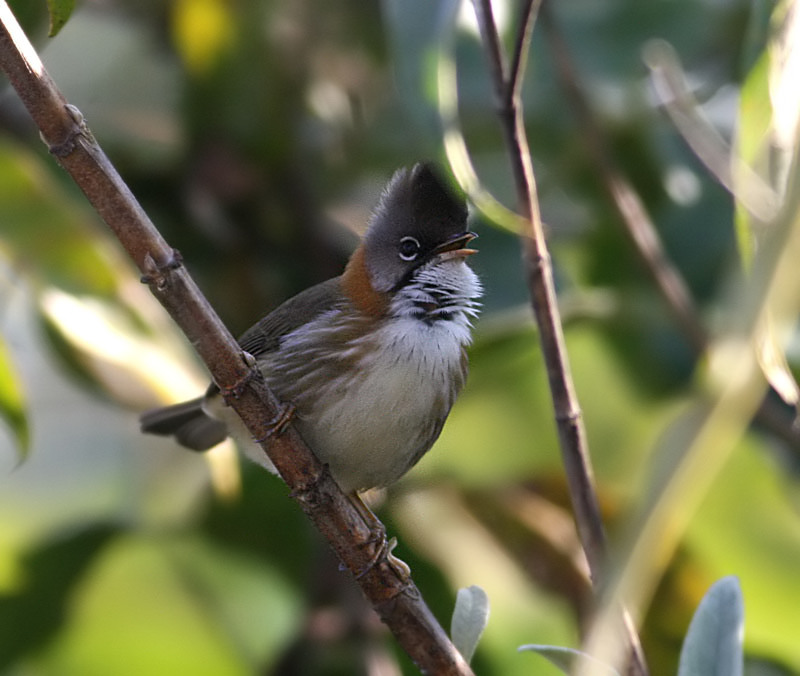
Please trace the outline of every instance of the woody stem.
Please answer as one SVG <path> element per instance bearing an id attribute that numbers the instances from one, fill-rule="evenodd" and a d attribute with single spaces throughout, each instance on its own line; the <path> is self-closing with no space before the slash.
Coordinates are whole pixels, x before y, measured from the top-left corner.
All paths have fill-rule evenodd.
<path id="1" fill-rule="evenodd" d="M 521 239 L 533 312 L 539 329 L 539 338 L 546 367 L 563 462 L 578 532 L 589 566 L 595 586 L 601 579 L 602 568 L 606 558 L 606 539 L 595 488 L 587 438 L 581 410 L 573 382 L 557 303 L 551 262 L 540 214 L 534 173 L 525 128 L 520 95 L 527 54 L 536 14 L 541 0 L 527 0 L 523 4 L 514 53 L 510 68 L 506 67 L 490 0 L 473 0 L 494 88 L 495 102 L 510 160 L 515 184 L 519 211 L 527 219 L 528 229 L 522 233 Z M 632 656 L 631 673 L 642 676 L 648 673 L 637 634 L 625 612 L 624 617 Z"/>

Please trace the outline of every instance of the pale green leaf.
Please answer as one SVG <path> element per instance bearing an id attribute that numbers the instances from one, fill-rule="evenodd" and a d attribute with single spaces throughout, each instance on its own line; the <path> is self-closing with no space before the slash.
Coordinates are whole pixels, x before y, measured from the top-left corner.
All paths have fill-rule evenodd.
<path id="1" fill-rule="evenodd" d="M 479 586 L 473 585 L 466 588 L 459 589 L 457 596 L 451 624 L 451 637 L 455 646 L 469 663 L 473 655 L 482 634 L 487 625 L 489 616 L 489 600 L 485 591 Z"/>
<path id="2" fill-rule="evenodd" d="M 679 676 L 741 676 L 743 669 L 743 658 L 742 649 L 744 614 L 742 594 L 737 578 L 730 576 L 720 580 L 711 587 L 701 602 L 691 622 L 680 656 Z"/>

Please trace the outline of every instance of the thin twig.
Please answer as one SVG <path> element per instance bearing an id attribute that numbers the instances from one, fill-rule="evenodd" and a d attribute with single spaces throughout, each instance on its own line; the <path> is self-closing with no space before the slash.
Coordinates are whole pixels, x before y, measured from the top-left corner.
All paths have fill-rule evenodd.
<path id="1" fill-rule="evenodd" d="M 474 0 L 475 9 L 488 60 L 502 129 L 508 148 L 520 211 L 529 218 L 529 231 L 523 234 L 522 241 L 528 273 L 528 284 L 550 387 L 563 461 L 579 536 L 588 561 L 594 584 L 600 580 L 606 556 L 606 539 L 595 489 L 586 433 L 581 411 L 573 383 L 557 304 L 551 263 L 540 215 L 534 174 L 524 124 L 520 95 L 538 0 L 527 0 L 523 5 L 511 71 L 506 75 L 500 41 L 489 0 Z M 622 610 L 622 618 L 630 647 L 630 673 L 642 676 L 649 673 L 634 624 L 627 612 Z"/>
<path id="2" fill-rule="evenodd" d="M 527 0 L 522 8 L 518 25 L 518 33 L 514 42 L 514 50 L 508 75 L 509 95 L 513 101 L 520 101 L 521 94 L 524 81 L 524 73 L 526 68 L 533 29 L 536 22 L 536 18 L 542 4 L 542 0 Z"/>
<path id="3" fill-rule="evenodd" d="M 249 357 L 245 355 L 204 298 L 182 264 L 181 259 L 162 238 L 96 142 L 78 110 L 68 104 L 45 70 L 4 0 L 0 4 L 0 65 L 19 95 L 59 164 L 67 170 L 142 272 L 151 289 L 189 339 L 222 390 L 238 393 L 229 400 L 255 439 L 265 439 L 262 445 L 306 514 L 328 540 L 345 566 L 350 570 L 380 616 L 415 663 L 425 673 L 465 675 L 473 673 L 430 612 L 413 582 L 401 576 L 385 557 L 385 542 L 375 542 L 374 532 L 291 427 L 281 435 L 272 435 L 270 421 L 276 419 L 281 409 Z"/>
<path id="4" fill-rule="evenodd" d="M 486 0 L 476 0 L 475 7 L 491 70 L 494 75 L 495 94 L 513 168 L 520 210 L 529 218 L 529 230 L 523 237 L 534 313 L 539 326 L 543 353 L 546 360 L 559 434 L 574 503 L 574 508 L 582 543 L 593 575 L 597 575 L 605 554 L 605 537 L 597 501 L 592 482 L 592 474 L 580 409 L 574 391 L 556 303 L 549 257 L 539 216 L 534 182 L 524 135 L 518 135 L 519 101 L 507 93 L 515 89 L 515 84 L 507 81 L 490 3 Z M 517 77 L 521 76 L 521 69 L 517 69 Z"/>
<path id="5" fill-rule="evenodd" d="M 582 134 L 597 175 L 617 214 L 621 224 L 644 268 L 650 275 L 680 330 L 699 358 L 705 352 L 709 343 L 708 332 L 702 321 L 690 290 L 682 275 L 667 255 L 653 221 L 632 185 L 613 162 L 602 131 L 583 90 L 570 51 L 556 22 L 549 4 L 545 3 L 540 12 L 540 20 L 550 44 L 559 81 L 567 96 L 570 106 L 578 118 L 577 127 Z M 800 450 L 800 428 L 794 424 L 793 415 L 782 406 L 778 400 L 768 395 L 763 399 L 755 418 L 758 423 L 796 451 Z"/>

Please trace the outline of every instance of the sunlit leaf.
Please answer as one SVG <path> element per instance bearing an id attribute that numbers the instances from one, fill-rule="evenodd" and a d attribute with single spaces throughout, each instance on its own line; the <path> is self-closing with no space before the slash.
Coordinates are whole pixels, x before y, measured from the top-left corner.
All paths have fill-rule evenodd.
<path id="1" fill-rule="evenodd" d="M 774 9 L 772 19 L 773 29 L 768 48 L 752 68 L 742 88 L 736 150 L 738 157 L 755 170 L 764 182 L 770 185 L 779 203 L 787 199 L 787 179 L 797 143 L 800 118 L 800 97 L 796 83 L 800 74 L 800 49 L 797 45 L 800 34 L 800 11 L 796 2 L 785 0 Z M 769 317 L 762 324 L 757 347 L 760 364 L 770 384 L 789 405 L 796 405 L 800 396 L 800 389 L 788 365 L 783 348 Z M 740 173 L 735 194 L 737 198 L 736 223 L 740 253 L 745 267 L 749 268 L 755 249 L 775 233 L 775 219 L 761 220 L 745 208 L 738 196 L 747 188 L 748 177 Z M 760 13 L 755 13 L 756 21 L 762 21 Z"/>
<path id="2" fill-rule="evenodd" d="M 768 61 L 765 54 L 753 66 L 741 89 L 740 103 L 735 152 L 756 171 L 762 176 L 766 176 L 766 160 L 765 153 L 771 119 L 771 108 L 769 104 L 768 81 Z M 750 267 L 755 250 L 756 233 L 751 215 L 737 201 L 735 222 L 739 253 L 746 268 Z M 735 182 L 743 180 L 735 173 L 733 177 Z"/>
<path id="3" fill-rule="evenodd" d="M 781 347 L 781 343 L 775 331 L 774 323 L 767 316 L 761 330 L 756 347 L 758 359 L 765 376 L 772 387 L 788 405 L 796 406 L 800 401 L 800 387 L 795 379 L 786 357 L 785 351 Z"/>
<path id="4" fill-rule="evenodd" d="M 75 6 L 75 0 L 47 0 L 47 2 L 50 18 L 49 37 L 53 37 L 57 35 L 70 18 Z"/>
<path id="5" fill-rule="evenodd" d="M 202 74 L 216 63 L 234 38 L 235 30 L 231 8 L 226 0 L 179 0 L 173 4 L 173 15 L 172 20 L 174 37 L 178 50 L 189 69 Z"/>
<path id="6" fill-rule="evenodd" d="M 701 602 L 691 622 L 680 656 L 679 676 L 741 676 L 743 669 L 742 642 L 743 636 L 744 609 L 742 596 L 738 581 L 735 577 L 726 577 L 714 584 Z"/>
<path id="7" fill-rule="evenodd" d="M 791 168 L 792 159 L 800 137 L 800 89 L 797 85 L 800 74 L 800 4 L 795 0 L 781 0 L 773 14 L 774 34 L 769 46 L 770 65 L 769 80 L 770 99 L 772 104 L 772 140 L 774 156 L 773 175 L 776 189 L 780 194 L 784 194 L 787 181 L 787 175 Z"/>
<path id="8" fill-rule="evenodd" d="M 27 456 L 29 449 L 29 431 L 25 400 L 22 388 L 12 361 L 12 357 L 4 340 L 0 336 L 0 416 L 5 422 L 15 438 L 18 458 L 22 460 Z"/>
<path id="9" fill-rule="evenodd" d="M 481 636 L 488 622 L 489 614 L 489 600 L 487 594 L 481 587 L 475 585 L 458 590 L 451 623 L 451 636 L 453 643 L 467 662 L 471 660 Z"/>
<path id="10" fill-rule="evenodd" d="M 118 401 L 139 406 L 148 405 L 157 400 L 172 400 L 185 396 L 193 396 L 205 387 L 204 379 L 191 368 L 192 362 L 184 353 L 172 351 L 168 341 L 144 333 L 130 315 L 118 304 L 98 298 L 73 296 L 54 289 L 42 291 L 40 303 L 49 336 L 65 362 L 80 379 L 113 396 Z"/>

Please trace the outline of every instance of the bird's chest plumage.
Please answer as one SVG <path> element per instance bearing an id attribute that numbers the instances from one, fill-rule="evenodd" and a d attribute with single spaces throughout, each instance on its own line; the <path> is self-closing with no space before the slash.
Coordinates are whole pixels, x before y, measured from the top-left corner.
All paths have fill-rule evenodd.
<path id="1" fill-rule="evenodd" d="M 295 423 L 301 435 L 322 461 L 328 464 L 345 491 L 391 483 L 409 469 L 435 440 L 466 376 L 466 362 L 460 333 L 448 322 L 427 323 L 411 318 L 382 319 L 368 330 L 359 330 L 358 323 L 373 324 L 342 314 L 326 317 L 286 338 L 285 345 L 263 366 L 268 382 L 281 399 L 293 403 L 297 411 Z M 345 322 L 352 325 L 346 329 L 341 327 Z"/>
<path id="2" fill-rule="evenodd" d="M 326 462 L 344 491 L 390 484 L 408 470 L 433 444 L 466 378 L 467 364 L 464 348 L 470 340 L 469 323 L 472 304 L 441 313 L 442 303 L 413 294 L 393 301 L 392 313 L 378 318 L 363 314 L 346 304 L 327 312 L 281 339 L 281 346 L 261 363 L 267 382 L 280 398 L 296 406 L 295 426 L 322 462 Z M 427 299 L 425 311 L 419 307 Z"/>

